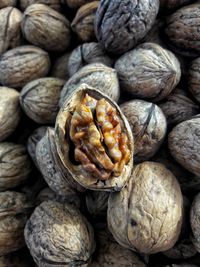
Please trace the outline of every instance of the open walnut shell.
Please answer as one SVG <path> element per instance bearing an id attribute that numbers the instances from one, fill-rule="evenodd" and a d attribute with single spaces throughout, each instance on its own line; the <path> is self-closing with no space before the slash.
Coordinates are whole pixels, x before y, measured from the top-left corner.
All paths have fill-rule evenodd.
<path id="1" fill-rule="evenodd" d="M 117 104 L 104 94 L 97 90 L 83 83 L 75 92 L 66 99 L 57 116 L 55 130 L 55 141 L 59 157 L 73 179 L 86 188 L 94 190 L 119 191 L 121 190 L 130 176 L 133 164 L 133 138 L 129 123 L 121 111 Z"/>

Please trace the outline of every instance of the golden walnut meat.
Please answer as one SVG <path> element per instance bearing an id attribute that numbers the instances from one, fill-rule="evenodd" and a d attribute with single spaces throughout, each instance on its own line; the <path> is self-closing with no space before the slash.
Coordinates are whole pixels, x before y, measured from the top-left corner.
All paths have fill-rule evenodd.
<path id="1" fill-rule="evenodd" d="M 194 116 L 194 118 L 183 122 L 179 124 L 175 127 L 173 129 L 169 135 L 168 140 L 169 147 L 171 155 L 175 158 L 176 161 L 180 164 L 186 169 L 198 176 L 200 175 L 200 153 L 199 155 L 200 143 L 199 139 L 200 133 L 200 118 L 195 118 Z"/>
<path id="2" fill-rule="evenodd" d="M 138 97 L 143 98 L 150 99 L 153 101 L 157 101 L 161 100 L 171 93 L 171 92 L 176 86 L 179 82 L 181 75 L 181 71 L 179 62 L 173 53 L 163 48 L 159 45 L 154 43 L 143 43 L 136 48 L 129 52 L 128 52 L 118 59 L 115 64 L 115 68 L 118 74 L 119 79 L 122 89 L 131 94 Z"/>
<path id="3" fill-rule="evenodd" d="M 189 68 L 188 81 L 188 85 L 189 89 L 194 97 L 195 97 L 198 102 L 200 102 L 200 57 L 191 62 L 191 64 Z"/>
<path id="4" fill-rule="evenodd" d="M 28 177 L 30 173 L 31 169 L 31 165 L 26 149 L 23 145 L 6 142 L 2 142 L 1 144 L 0 142 L 0 191 L 4 191 L 10 188 L 13 188 L 17 186 L 22 184 Z"/>
<path id="5" fill-rule="evenodd" d="M 25 46 L 21 46 L 10 50 L 4 53 L 0 58 L 0 83 L 5 86 L 16 88 L 21 88 L 29 82 L 36 79 L 46 76 L 48 74 L 50 67 L 50 61 L 48 53 L 39 48 L 34 46 L 27 45 Z"/>
<path id="6" fill-rule="evenodd" d="M 20 107 L 19 102 L 19 92 L 13 89 L 5 87 L 0 87 L 0 141 L 3 141 L 13 133 L 18 125 L 21 115 Z"/>
<path id="7" fill-rule="evenodd" d="M 200 3 L 197 3 L 192 5 L 188 5 L 179 9 L 174 13 L 170 16 L 168 17 L 165 32 L 173 48 L 178 52 L 182 54 L 186 54 L 190 56 L 195 56 L 199 55 L 200 51 L 200 34 L 199 30 L 200 16 Z"/>
<path id="8" fill-rule="evenodd" d="M 2 8 L 10 6 L 16 6 L 17 0 L 1 0 L 0 3 L 0 8 Z"/>
<path id="9" fill-rule="evenodd" d="M 58 114 L 56 122 L 55 133 L 55 137 L 56 147 L 60 158 L 66 169 L 75 181 L 76 181 L 86 188 L 96 190 L 119 191 L 125 184 L 131 173 L 133 162 L 133 139 L 129 123 L 115 102 L 99 91 L 83 84 L 65 101 Z"/>
<path id="10" fill-rule="evenodd" d="M 111 194 L 108 203 L 108 211 L 107 216 L 109 229 L 119 244 L 132 250 L 136 250 L 142 253 L 151 254 L 166 250 L 174 246 L 179 236 L 182 222 L 182 209 L 183 201 L 180 187 L 174 175 L 162 164 L 151 162 L 145 162 L 136 166 L 127 185 L 125 187 L 121 192 Z"/>
<path id="11" fill-rule="evenodd" d="M 70 24 L 68 20 L 64 16 L 53 9 L 45 5 L 41 4 L 33 4 L 26 9 L 24 13 L 22 22 L 21 27 L 22 25 L 22 31 L 26 39 L 32 44 L 40 47 L 46 50 L 60 52 L 65 51 L 68 47 L 70 43 L 71 35 L 70 28 Z"/>
<path id="12" fill-rule="evenodd" d="M 87 267 L 90 261 L 91 256 L 95 249 L 95 245 L 93 229 L 84 216 L 79 211 L 79 210 L 68 204 L 63 204 L 53 201 L 46 201 L 37 207 L 28 221 L 25 228 L 25 240 L 27 245 L 34 260 L 39 267 L 60 266 L 74 266 Z"/>
<path id="13" fill-rule="evenodd" d="M 5 7 L 7 8 L 0 9 L 0 55 L 2 54 L 9 49 L 11 49 L 19 45 L 21 41 L 21 29 L 20 25 L 22 20 L 22 13 L 17 8 L 11 7 Z"/>
<path id="14" fill-rule="evenodd" d="M 59 0 L 19 0 L 21 10 L 23 10 L 23 11 L 29 6 L 33 4 L 40 3 L 40 4 L 44 4 L 58 11 L 62 10 L 61 9 L 61 1 Z"/>
<path id="15" fill-rule="evenodd" d="M 27 198 L 25 194 L 14 192 L 7 191 L 0 193 L 0 255 L 5 255 L 9 253 L 20 249 L 25 245 L 24 238 L 24 229 L 26 222 L 28 219 L 33 207 L 33 203 Z"/>
<path id="16" fill-rule="evenodd" d="M 156 105 L 152 103 L 141 100 L 134 100 L 123 103 L 120 107 L 123 113 L 126 117 L 130 125 L 133 134 L 135 147 L 134 158 L 135 161 L 138 162 L 144 161 L 149 159 L 157 152 L 161 145 L 164 140 L 166 134 L 167 128 L 166 118 L 160 108 Z"/>

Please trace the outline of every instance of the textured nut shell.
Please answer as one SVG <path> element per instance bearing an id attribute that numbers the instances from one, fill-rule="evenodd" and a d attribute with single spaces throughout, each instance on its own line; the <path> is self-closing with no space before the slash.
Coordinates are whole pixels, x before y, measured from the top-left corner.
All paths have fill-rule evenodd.
<path id="1" fill-rule="evenodd" d="M 94 218 L 102 217 L 106 217 L 107 212 L 108 200 L 109 194 L 108 192 L 94 191 L 88 191 L 86 195 L 86 205 L 89 212 Z"/>
<path id="2" fill-rule="evenodd" d="M 132 51 L 128 52 L 116 61 L 115 68 L 118 74 L 121 87 L 126 91 L 130 93 L 135 96 L 143 98 L 149 98 L 154 101 L 158 101 L 166 97 L 173 90 L 180 80 L 181 74 L 180 64 L 174 54 L 158 45 L 153 43 L 145 43 L 140 45 Z"/>
<path id="3" fill-rule="evenodd" d="M 174 47 L 178 49 L 177 52 L 188 53 L 192 55 L 199 55 L 200 51 L 200 33 L 198 29 L 200 21 L 200 3 L 190 5 L 183 7 L 179 9 L 169 17 L 168 16 L 165 32 L 170 42 Z"/>
<path id="4" fill-rule="evenodd" d="M 109 52 L 118 54 L 122 54 L 126 52 L 138 44 L 139 41 L 145 36 L 152 26 L 155 20 L 159 7 L 159 0 L 143 0 L 139 1 L 133 0 L 106 0 L 101 2 L 97 11 L 95 25 L 95 30 L 97 38 L 101 45 Z"/>
<path id="5" fill-rule="evenodd" d="M 60 158 L 65 167 L 69 172 L 73 179 L 75 180 L 83 186 L 89 189 L 95 190 L 116 191 L 120 191 L 127 181 L 131 173 L 132 168 L 133 164 L 133 151 L 134 147 L 133 138 L 129 124 L 127 120 L 116 103 L 109 98 L 101 92 L 83 83 L 73 94 L 68 97 L 59 112 L 56 120 L 55 133 L 55 137 L 56 147 Z M 130 160 L 128 164 L 124 168 L 120 176 L 118 177 L 112 177 L 105 181 L 101 181 L 88 175 L 86 176 L 82 171 L 81 166 L 75 166 L 70 162 L 69 153 L 70 146 L 68 141 L 67 126 L 69 127 L 70 112 L 74 112 L 74 109 L 81 99 L 86 93 L 97 99 L 105 98 L 117 111 L 122 121 L 125 132 L 128 138 L 131 154 Z"/>
<path id="6" fill-rule="evenodd" d="M 39 48 L 32 46 L 26 45 L 28 46 L 23 46 L 12 49 L 3 54 L 0 59 L 0 83 L 6 86 L 16 88 L 22 87 L 29 82 L 35 79 L 40 78 L 46 76 L 49 71 L 50 67 L 50 61 L 48 53 Z"/>
<path id="7" fill-rule="evenodd" d="M 83 5 L 77 12 L 77 13 L 71 25 L 72 29 L 77 35 L 80 41 L 85 42 L 87 42 L 95 40 L 94 23 L 96 11 L 99 4 L 99 1 L 93 1 L 93 2 Z"/>
<path id="8" fill-rule="evenodd" d="M 98 43 L 92 42 L 90 43 L 85 43 L 79 46 L 73 50 L 69 58 L 68 63 L 68 67 L 70 76 L 74 75 L 79 69 L 88 64 L 95 63 L 101 63 L 109 67 L 111 67 L 113 63 L 113 60 L 107 56 Z"/>
<path id="9" fill-rule="evenodd" d="M 169 135 L 168 140 L 169 147 L 171 155 L 175 158 L 176 161 L 180 164 L 186 169 L 198 176 L 200 175 L 200 152 L 199 154 L 200 146 L 200 141 L 199 139 L 200 133 L 199 129 L 200 125 L 200 118 L 194 118 L 183 122 L 179 124 L 175 127 L 174 128 Z"/>
<path id="10" fill-rule="evenodd" d="M 28 221 L 25 228 L 25 239 L 32 256 L 39 267 L 49 267 L 50 265 L 63 266 L 81 266 L 87 267 L 90 260 L 91 255 L 94 251 L 95 245 L 93 230 L 91 226 L 80 212 L 72 206 L 68 204 L 62 204 L 51 201 L 46 201 L 36 208 L 31 217 Z"/>
<path id="11" fill-rule="evenodd" d="M 177 124 L 188 119 L 189 119 L 193 116 L 199 113 L 199 106 L 197 105 L 188 97 L 187 96 L 184 91 L 180 89 L 176 89 L 166 98 L 165 102 L 161 103 L 159 106 L 162 110 L 166 117 L 168 125 L 175 124 Z"/>
<path id="12" fill-rule="evenodd" d="M 69 175 L 67 171 L 60 160 L 56 149 L 54 137 L 54 129 L 48 127 L 44 136 L 38 143 L 36 147 L 36 157 L 39 168 L 45 180 L 51 189 L 59 195 L 68 196 L 70 190 L 73 191 L 72 188 L 76 189 L 79 191 L 84 191 L 84 189 L 77 183 L 72 179 L 70 173 Z"/>
<path id="13" fill-rule="evenodd" d="M 64 51 L 69 47 L 71 37 L 69 21 L 62 15 L 48 6 L 41 4 L 33 4 L 26 9 L 23 16 L 22 24 L 22 30 L 25 37 L 29 42 L 46 50 L 53 51 Z M 48 22 L 51 21 L 51 23 Z"/>
<path id="14" fill-rule="evenodd" d="M 16 4 L 17 0 L 1 0 L 0 4 L 0 8 L 8 7 L 9 6 L 16 6 Z"/>
<path id="15" fill-rule="evenodd" d="M 42 124 L 54 123 L 59 110 L 59 106 L 58 104 L 61 91 L 65 82 L 66 81 L 56 78 L 47 77 L 49 78 L 43 78 L 35 80 L 27 84 L 22 90 L 20 94 L 20 103 L 22 108 L 28 117 L 29 117 L 36 122 Z"/>
<path id="16" fill-rule="evenodd" d="M 0 219 L 1 217 L 0 224 L 0 255 L 4 255 L 19 249 L 25 245 L 24 240 L 24 236 L 23 234 L 25 225 L 31 211 L 33 205 L 25 195 L 21 193 L 7 191 L 0 193 Z"/>
<path id="17" fill-rule="evenodd" d="M 26 149 L 23 145 L 5 142 L 1 142 L 0 145 L 0 191 L 5 191 L 6 189 L 13 188 L 21 184 L 27 179 L 29 175 L 31 170 L 30 162 L 27 152 L 26 154 Z"/>
<path id="18" fill-rule="evenodd" d="M 69 75 L 68 66 L 67 68 L 68 64 L 68 61 L 71 53 L 67 53 L 65 54 L 60 57 L 58 57 L 52 67 L 51 71 L 51 75 L 52 77 L 56 77 L 64 80 L 68 80 L 70 76 Z"/>
<path id="19" fill-rule="evenodd" d="M 108 203 L 108 226 L 115 239 L 122 245 L 130 249 L 139 251 L 148 254 L 155 253 L 169 249 L 174 245 L 178 238 L 181 229 L 182 217 L 182 209 L 183 201 L 181 191 L 178 183 L 174 175 L 162 164 L 151 162 L 144 162 L 144 163 L 137 165 L 134 170 L 127 186 L 119 193 L 115 193 L 111 194 Z"/>
<path id="20" fill-rule="evenodd" d="M 198 102 L 200 102 L 200 58 L 198 58 L 193 61 L 192 62 L 189 69 L 188 85 L 189 89 Z"/>
<path id="21" fill-rule="evenodd" d="M 94 1 L 92 0 L 60 0 L 67 4 L 69 8 L 71 8 L 75 9 L 80 7 L 85 4 Z"/>
<path id="22" fill-rule="evenodd" d="M 40 3 L 40 4 L 44 4 L 58 11 L 60 11 L 61 7 L 61 3 L 60 2 L 62 1 L 58 0 L 19 0 L 20 4 L 20 9 L 24 11 L 27 7 L 33 4 Z"/>
<path id="23" fill-rule="evenodd" d="M 60 106 L 61 106 L 69 95 L 74 91 L 82 84 L 84 83 L 99 90 L 106 95 L 116 102 L 118 101 L 120 95 L 120 91 L 119 84 L 116 71 L 113 69 L 105 66 L 105 65 L 98 63 L 94 63 L 86 66 L 82 68 L 74 75 L 68 80 L 64 86 L 60 96 Z"/>
<path id="24" fill-rule="evenodd" d="M 21 115 L 19 101 L 19 94 L 16 90 L 9 88 L 4 87 L 0 87 L 0 141 L 4 140 L 12 134 L 15 130 L 19 122 Z"/>
<path id="25" fill-rule="evenodd" d="M 200 252 L 200 193 L 198 193 L 195 197 L 192 204 L 191 208 L 190 217 L 191 226 L 193 234 L 194 237 L 193 242 L 197 251 Z"/>
<path id="26" fill-rule="evenodd" d="M 130 125 L 133 134 L 135 150 L 134 155 L 134 161 L 139 162 L 144 161 L 149 159 L 157 152 L 161 145 L 164 140 L 166 133 L 167 129 L 167 125 L 165 117 L 163 113 L 160 108 L 156 105 L 152 103 L 141 100 L 134 100 L 123 103 L 120 107 L 123 113 L 126 117 Z"/>
<path id="27" fill-rule="evenodd" d="M 12 7 L 8 7 L 0 10 L 0 55 L 3 53 L 7 50 L 15 47 L 19 45 L 21 41 L 21 31 L 20 24 L 22 20 L 22 13 L 16 8 Z"/>

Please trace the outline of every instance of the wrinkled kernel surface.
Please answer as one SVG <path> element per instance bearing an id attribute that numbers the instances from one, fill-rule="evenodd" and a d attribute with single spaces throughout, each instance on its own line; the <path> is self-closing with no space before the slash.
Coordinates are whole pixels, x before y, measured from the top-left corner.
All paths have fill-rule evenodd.
<path id="1" fill-rule="evenodd" d="M 89 172 L 94 176 L 101 180 L 108 180 L 112 174 L 118 177 L 122 172 L 124 167 L 130 159 L 130 150 L 128 146 L 128 137 L 122 130 L 120 119 L 115 108 L 112 107 L 104 98 L 97 100 L 86 94 L 79 106 L 78 104 L 71 118 L 70 137 L 75 146 L 74 156 L 76 161 L 81 163 L 85 171 Z"/>

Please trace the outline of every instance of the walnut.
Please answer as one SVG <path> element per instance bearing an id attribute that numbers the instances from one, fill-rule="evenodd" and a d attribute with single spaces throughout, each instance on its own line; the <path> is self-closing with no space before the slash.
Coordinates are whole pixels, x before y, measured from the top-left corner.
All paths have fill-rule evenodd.
<path id="1" fill-rule="evenodd" d="M 188 85 L 189 89 L 194 97 L 195 97 L 198 102 L 200 102 L 200 89 L 199 91 L 200 83 L 200 58 L 198 58 L 192 61 L 190 66 L 189 69 Z"/>
<path id="2" fill-rule="evenodd" d="M 19 102 L 19 94 L 16 90 L 9 88 L 4 87 L 0 87 L 0 141 L 3 141 L 13 133 L 18 125 L 19 121 L 21 117 L 21 114 Z"/>
<path id="3" fill-rule="evenodd" d="M 61 56 L 57 58 L 52 67 L 51 72 L 51 76 L 54 77 L 59 78 L 64 80 L 68 80 L 70 76 L 69 75 L 68 66 L 67 68 L 69 59 L 71 53 L 66 53 Z"/>
<path id="4" fill-rule="evenodd" d="M 29 42 L 46 50 L 53 51 L 61 52 L 66 50 L 69 46 L 71 37 L 70 28 L 70 24 L 68 20 L 62 15 L 48 6 L 41 4 L 33 4 L 26 9 L 23 16 L 22 24 L 22 30 L 25 37 Z M 51 21 L 51 23 L 48 22 Z"/>
<path id="5" fill-rule="evenodd" d="M 60 106 L 63 106 L 62 105 L 68 96 L 74 91 L 82 84 L 84 83 L 99 90 L 107 95 L 115 101 L 117 102 L 119 98 L 120 92 L 119 84 L 116 71 L 115 70 L 104 65 L 99 63 L 94 63 L 86 66 L 82 68 L 68 80 L 64 86 L 60 96 Z"/>
<path id="6" fill-rule="evenodd" d="M 115 68 L 117 71 L 122 89 L 131 94 L 138 97 L 149 99 L 153 101 L 157 101 L 161 100 L 170 94 L 179 82 L 181 75 L 181 71 L 179 62 L 173 53 L 163 48 L 157 44 L 151 43 L 143 43 L 133 50 L 120 57 L 115 64 Z"/>
<path id="7" fill-rule="evenodd" d="M 54 191 L 52 191 L 49 187 L 45 187 L 47 188 L 42 189 L 38 195 L 37 196 L 36 201 L 37 205 L 40 205 L 42 202 L 50 200 L 56 200 L 56 195 Z"/>
<path id="8" fill-rule="evenodd" d="M 0 8 L 2 8 L 10 6 L 16 6 L 17 0 L 1 0 L 0 4 Z"/>
<path id="9" fill-rule="evenodd" d="M 199 152 L 200 146 L 199 137 L 200 133 L 199 129 L 200 125 L 200 118 L 197 117 L 183 122 L 174 127 L 169 136 L 168 140 L 170 152 L 171 154 L 175 159 L 180 164 L 186 169 L 198 176 L 200 175 L 200 156 Z"/>
<path id="10" fill-rule="evenodd" d="M 197 251 L 200 252 L 200 194 L 198 193 L 195 197 L 192 204 L 190 215 L 191 228 L 193 233 L 193 242 Z"/>
<path id="11" fill-rule="evenodd" d="M 61 1 L 59 0 L 19 0 L 20 3 L 20 7 L 23 12 L 28 6 L 29 6 L 33 4 L 39 3 L 40 4 L 44 4 L 56 10 L 57 11 L 61 11 Z"/>
<path id="12" fill-rule="evenodd" d="M 0 143 L 0 157 L 1 161 L 0 168 L 0 191 L 4 191 L 10 188 L 13 188 L 21 184 L 27 179 L 29 175 L 31 170 L 30 161 L 25 148 L 23 145 L 5 142 L 1 142 L 3 143 Z"/>
<path id="13" fill-rule="evenodd" d="M 91 63 L 101 63 L 109 67 L 111 67 L 113 63 L 113 60 L 107 56 L 98 43 L 92 42 L 90 43 L 85 43 L 79 46 L 73 50 L 69 58 L 68 63 L 68 67 L 70 76 L 74 75 L 80 68 Z"/>
<path id="14" fill-rule="evenodd" d="M 20 94 L 20 103 L 22 108 L 28 117 L 29 117 L 36 122 L 42 124 L 54 123 L 59 110 L 59 106 L 58 104 L 61 91 L 65 82 L 66 81 L 56 78 L 47 77 L 49 78 L 43 78 L 35 80 L 27 84 L 22 90 Z"/>
<path id="15" fill-rule="evenodd" d="M 152 26 L 156 18 L 158 12 L 159 6 L 159 0 L 143 0 L 139 1 L 133 0 L 107 0 L 105 1 L 101 1 L 97 11 L 95 25 L 95 29 L 97 38 L 101 45 L 109 52 L 117 54 L 122 54 L 133 48 L 135 46 L 143 39 Z"/>
<path id="16" fill-rule="evenodd" d="M 11 49 L 20 45 L 21 41 L 21 30 L 20 26 L 22 19 L 22 14 L 17 8 L 11 7 L 5 7 L 7 8 L 0 9 L 0 55 L 2 54 L 9 49 Z"/>
<path id="17" fill-rule="evenodd" d="M 163 113 L 160 108 L 156 105 L 152 103 L 141 100 L 134 100 L 123 103 L 120 107 L 129 122 L 133 134 L 134 140 L 135 149 L 134 156 L 134 161 L 139 162 L 144 161 L 149 159 L 157 152 L 161 145 L 164 140 L 166 133 L 167 129 L 167 125 L 165 117 Z"/>
<path id="18" fill-rule="evenodd" d="M 0 193 L 0 211 L 1 209 L 0 216 L 1 217 L 0 224 L 0 255 L 5 255 L 9 253 L 17 250 L 21 248 L 25 245 L 24 241 L 24 237 L 23 233 L 26 222 L 33 207 L 33 203 L 27 198 L 25 194 L 14 192 L 7 191 Z"/>
<path id="19" fill-rule="evenodd" d="M 84 216 L 79 211 L 79 210 L 68 204 L 63 204 L 53 201 L 46 201 L 36 208 L 31 217 L 28 221 L 25 228 L 25 237 L 26 243 L 34 260 L 39 267 L 49 267 L 50 265 L 63 266 L 78 266 L 87 267 L 90 261 L 91 256 L 95 249 L 95 245 L 93 229 Z"/>
<path id="20" fill-rule="evenodd" d="M 174 175 L 162 164 L 151 162 L 145 162 L 136 166 L 133 171 L 131 178 L 123 190 L 118 193 L 114 193 L 110 195 L 108 203 L 108 226 L 115 239 L 124 247 L 144 253 L 149 254 L 167 250 L 173 246 L 177 240 L 181 229 L 182 217 L 182 209 L 183 201 L 181 191 L 178 183 Z"/>
<path id="21" fill-rule="evenodd" d="M 25 45 L 27 46 L 21 46 L 10 50 L 6 52 L 1 56 L 0 61 L 0 83 L 5 86 L 16 88 L 20 88 L 32 80 L 46 76 L 49 71 L 50 67 L 50 61 L 49 57 L 47 53 L 41 49 L 33 46 Z"/>

